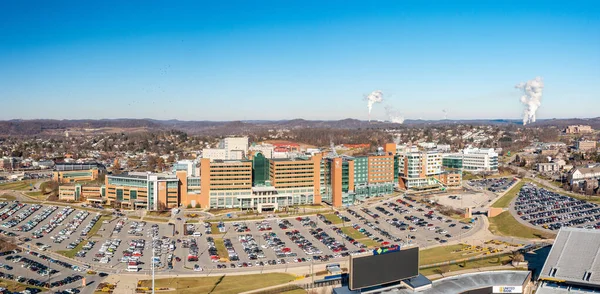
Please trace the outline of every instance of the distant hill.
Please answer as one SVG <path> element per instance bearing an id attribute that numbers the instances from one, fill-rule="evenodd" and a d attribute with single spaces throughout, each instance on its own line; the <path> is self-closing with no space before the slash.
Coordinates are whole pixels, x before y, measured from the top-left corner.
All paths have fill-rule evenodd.
<path id="1" fill-rule="evenodd" d="M 0 135 L 34 135 L 71 129 L 95 129 L 110 128 L 127 130 L 143 128 L 161 130 L 179 130 L 194 134 L 200 134 L 223 135 L 248 133 L 261 130 L 286 128 L 291 129 L 313 128 L 326 129 L 370 129 L 399 128 L 461 124 L 480 125 L 523 125 L 520 120 L 503 119 L 451 120 L 407 120 L 402 124 L 395 124 L 390 122 L 372 121 L 365 121 L 348 118 L 341 120 L 306 120 L 302 119 L 282 120 L 213 121 L 191 121 L 169 120 L 139 119 L 113 119 L 91 120 L 50 120 L 46 119 L 26 120 L 16 120 L 0 121 Z M 554 126 L 563 128 L 569 125 L 581 124 L 590 125 L 596 129 L 600 129 L 600 117 L 585 119 L 576 118 L 564 119 L 551 119 L 539 120 L 535 123 L 525 126 L 527 127 Z"/>

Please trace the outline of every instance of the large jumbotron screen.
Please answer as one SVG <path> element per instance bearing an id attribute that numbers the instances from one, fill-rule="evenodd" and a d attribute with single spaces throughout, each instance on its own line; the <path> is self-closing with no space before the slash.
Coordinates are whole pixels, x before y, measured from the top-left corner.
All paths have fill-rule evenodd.
<path id="1" fill-rule="evenodd" d="M 414 277 L 418 275 L 419 259 L 419 251 L 418 247 L 415 247 L 407 249 L 394 251 L 386 253 L 372 255 L 351 257 L 350 264 L 349 288 L 352 290 L 375 286 L 398 281 Z"/>

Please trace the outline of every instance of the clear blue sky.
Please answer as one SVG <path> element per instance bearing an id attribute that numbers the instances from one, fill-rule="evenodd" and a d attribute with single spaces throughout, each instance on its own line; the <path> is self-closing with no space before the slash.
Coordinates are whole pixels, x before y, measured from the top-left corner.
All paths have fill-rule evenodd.
<path id="1" fill-rule="evenodd" d="M 374 105 L 372 117 L 385 120 L 384 105 L 391 105 L 408 118 L 441 119 L 446 108 L 450 119 L 493 118 L 519 118 L 523 110 L 515 84 L 542 75 L 546 85 L 537 118 L 600 116 L 600 4 L 595 1 L 278 1 L 0 1 L 0 119 L 54 118 L 59 119 L 142 118 L 190 120 L 307 119 L 367 119 L 367 106 L 362 96 L 374 90 L 383 90 L 385 102 Z"/>

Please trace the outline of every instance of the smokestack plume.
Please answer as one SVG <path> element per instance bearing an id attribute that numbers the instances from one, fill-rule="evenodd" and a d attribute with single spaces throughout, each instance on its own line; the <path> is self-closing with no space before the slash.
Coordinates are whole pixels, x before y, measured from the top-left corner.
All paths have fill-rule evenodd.
<path id="1" fill-rule="evenodd" d="M 390 105 L 386 105 L 385 107 L 386 113 L 389 119 L 392 123 L 401 124 L 405 121 L 404 117 Z"/>
<path id="2" fill-rule="evenodd" d="M 447 112 L 449 112 L 445 109 L 442 110 L 442 111 L 444 114 L 444 120 L 447 120 Z"/>
<path id="3" fill-rule="evenodd" d="M 382 91 L 378 90 L 372 91 L 369 95 L 365 96 L 365 100 L 367 101 L 369 117 L 369 122 L 370 120 L 370 116 L 372 108 L 375 103 L 381 103 L 383 100 L 383 95 Z"/>
<path id="4" fill-rule="evenodd" d="M 536 77 L 535 79 L 517 84 L 515 88 L 519 89 L 524 93 L 519 100 L 527 107 L 524 111 L 523 118 L 523 125 L 530 123 L 536 122 L 536 113 L 538 109 L 541 105 L 542 91 L 544 87 L 543 78 L 541 77 Z"/>

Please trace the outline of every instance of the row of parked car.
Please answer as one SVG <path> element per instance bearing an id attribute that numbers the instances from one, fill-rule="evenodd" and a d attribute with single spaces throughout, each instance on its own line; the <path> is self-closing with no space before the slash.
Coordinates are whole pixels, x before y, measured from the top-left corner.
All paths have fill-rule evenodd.
<path id="1" fill-rule="evenodd" d="M 600 207 L 596 204 L 576 199 L 537 187 L 533 185 L 528 184 L 523 186 L 519 193 L 515 202 L 515 210 L 522 220 L 529 221 L 529 223 L 551 230 L 558 230 L 562 227 L 567 227 L 574 226 L 581 227 L 600 228 L 600 224 L 596 223 L 600 218 Z"/>
<path id="2" fill-rule="evenodd" d="M 24 224 L 20 226 L 15 229 L 16 231 L 27 232 L 28 232 L 34 228 L 41 222 L 50 216 L 54 211 L 58 209 L 58 207 L 56 206 L 48 206 L 42 210 L 42 213 L 35 215 L 32 219 L 28 221 Z"/>
<path id="3" fill-rule="evenodd" d="M 264 258 L 265 256 L 264 252 L 260 246 L 259 248 L 258 242 L 257 242 L 252 234 L 243 234 L 238 236 L 238 240 L 241 244 L 249 259 L 251 260 L 255 260 L 259 258 Z"/>
<path id="4" fill-rule="evenodd" d="M 2 211 L 0 211 L 0 220 L 4 221 L 10 217 L 22 208 L 26 206 L 27 205 L 23 203 L 13 202 L 7 205 L 6 206 L 7 202 L 1 202 L 5 204 L 3 207 Z"/>
<path id="5" fill-rule="evenodd" d="M 48 223 L 41 227 L 35 230 L 32 235 L 32 238 L 36 239 L 41 238 L 45 235 L 43 234 L 48 234 L 52 232 L 56 228 L 61 225 L 62 225 L 63 221 L 76 209 L 69 207 L 65 207 L 54 216 Z M 50 239 L 54 239 L 53 235 Z M 59 242 L 54 242 L 57 243 Z"/>
<path id="6" fill-rule="evenodd" d="M 291 230 L 293 231 L 288 231 L 285 233 L 288 237 L 293 242 L 300 248 L 308 255 L 322 254 L 322 251 L 312 244 L 312 242 L 310 241 L 299 232 L 301 231 L 295 230 Z"/>
<path id="7" fill-rule="evenodd" d="M 101 216 L 98 212 L 92 219 L 88 225 L 82 230 L 81 235 L 82 236 L 88 236 L 89 233 L 94 226 L 99 220 L 101 217 Z"/>
<path id="8" fill-rule="evenodd" d="M 8 221 L 3 224 L 2 223 L 2 227 L 7 228 L 11 228 L 16 226 L 25 219 L 31 215 L 42 207 L 42 205 L 38 204 L 33 204 L 27 208 L 22 210 L 15 216 Z"/>
<path id="9" fill-rule="evenodd" d="M 322 228 L 316 228 L 314 229 L 310 229 L 309 231 L 310 233 L 313 237 L 321 242 L 331 250 L 335 253 L 340 253 L 346 251 L 348 251 L 348 248 L 342 243 L 338 241 L 333 237 L 329 236 Z"/>

